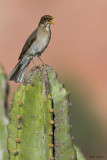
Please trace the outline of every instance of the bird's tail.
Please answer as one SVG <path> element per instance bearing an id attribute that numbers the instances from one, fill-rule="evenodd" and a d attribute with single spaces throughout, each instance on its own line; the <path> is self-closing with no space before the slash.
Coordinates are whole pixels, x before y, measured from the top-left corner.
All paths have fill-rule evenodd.
<path id="1" fill-rule="evenodd" d="M 20 60 L 13 70 L 12 71 L 8 77 L 9 80 L 11 81 L 12 80 L 16 82 L 20 82 L 18 83 L 22 82 L 27 69 L 29 64 L 31 60 L 32 59 L 27 59 L 23 60 Z"/>

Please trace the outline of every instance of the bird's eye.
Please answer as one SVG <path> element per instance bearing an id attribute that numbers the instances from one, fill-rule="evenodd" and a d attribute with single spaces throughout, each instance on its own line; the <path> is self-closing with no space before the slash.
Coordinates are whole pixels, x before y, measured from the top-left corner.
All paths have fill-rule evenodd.
<path id="1" fill-rule="evenodd" d="M 44 20 L 46 20 L 46 17 L 44 17 Z"/>

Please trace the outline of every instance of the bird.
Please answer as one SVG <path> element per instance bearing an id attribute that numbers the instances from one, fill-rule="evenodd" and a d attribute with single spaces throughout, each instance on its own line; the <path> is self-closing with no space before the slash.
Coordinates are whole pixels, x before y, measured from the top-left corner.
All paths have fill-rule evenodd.
<path id="1" fill-rule="evenodd" d="M 50 28 L 51 24 L 55 24 L 54 23 L 52 20 L 55 18 L 49 15 L 45 15 L 42 17 L 41 18 L 37 28 L 34 30 L 28 38 L 24 45 L 24 47 L 23 47 L 18 60 L 19 60 L 19 61 L 12 71 L 8 77 L 8 80 L 13 81 L 17 82 L 15 83 L 19 83 L 23 82 L 24 77 L 28 67 L 31 61 L 34 63 L 33 59 L 36 55 L 42 62 L 43 63 L 44 63 L 40 57 L 43 52 L 44 52 L 48 45 L 50 41 L 51 37 L 51 30 Z"/>

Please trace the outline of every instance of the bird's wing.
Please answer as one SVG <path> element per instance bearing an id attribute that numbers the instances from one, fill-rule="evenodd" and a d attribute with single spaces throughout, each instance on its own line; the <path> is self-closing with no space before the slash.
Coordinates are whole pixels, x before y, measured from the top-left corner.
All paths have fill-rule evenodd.
<path id="1" fill-rule="evenodd" d="M 32 44 L 36 38 L 37 34 L 37 32 L 38 28 L 34 30 L 25 43 L 25 44 L 20 55 L 18 60 L 20 60 L 26 52 L 27 50 Z"/>

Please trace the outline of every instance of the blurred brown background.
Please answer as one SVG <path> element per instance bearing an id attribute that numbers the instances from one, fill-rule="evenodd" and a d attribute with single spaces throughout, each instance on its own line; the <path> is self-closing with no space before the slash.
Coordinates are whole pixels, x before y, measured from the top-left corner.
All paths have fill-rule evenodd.
<path id="1" fill-rule="evenodd" d="M 71 100 L 73 104 L 72 113 L 72 119 L 73 127 L 72 131 L 75 138 L 75 142 L 81 149 L 87 158 L 88 159 L 100 159 L 96 156 L 102 156 L 102 159 L 107 159 L 106 151 L 107 143 L 106 138 L 107 140 L 107 102 L 106 98 L 107 94 L 107 46 L 107 0 L 53 0 L 55 1 L 47 0 L 22 0 L 0 0 L 0 61 L 3 65 L 7 74 L 9 74 L 18 61 L 18 58 L 22 48 L 26 40 L 30 34 L 37 26 L 41 16 L 49 14 L 55 17 L 55 25 L 51 25 L 52 35 L 51 42 L 43 55 L 42 53 L 42 58 L 47 64 L 51 66 L 57 71 L 59 76 L 59 80 L 64 82 L 65 85 L 71 93 Z M 10 89 L 9 104 L 11 100 L 13 92 L 17 87 L 19 85 L 14 82 L 10 82 Z M 35 59 L 36 64 L 42 63 L 36 57 Z M 29 69 L 33 66 L 31 63 Z M 93 154 L 94 158 L 91 157 Z"/>

